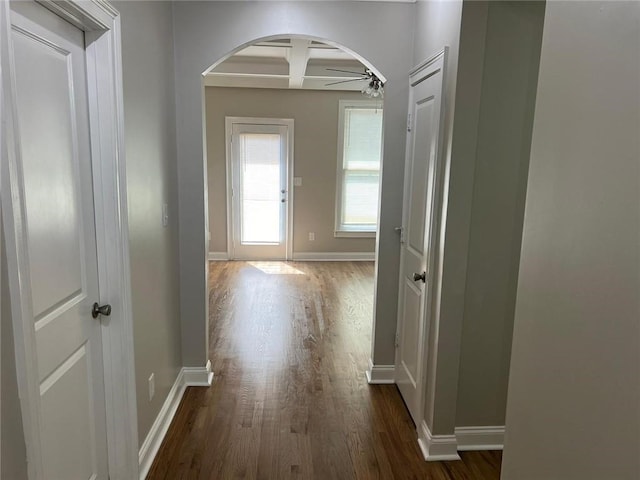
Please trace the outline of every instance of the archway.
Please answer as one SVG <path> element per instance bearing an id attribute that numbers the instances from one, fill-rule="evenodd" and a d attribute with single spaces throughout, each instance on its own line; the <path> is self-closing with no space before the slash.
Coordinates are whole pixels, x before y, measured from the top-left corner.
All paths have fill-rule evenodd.
<path id="1" fill-rule="evenodd" d="M 408 96 L 407 73 L 413 65 L 413 33 L 405 27 L 413 22 L 413 10 L 392 4 L 328 3 L 320 5 L 312 2 L 291 3 L 237 2 L 179 2 L 174 7 L 174 43 L 178 172 L 180 267 L 180 309 L 183 365 L 201 371 L 207 360 L 205 299 L 206 295 L 205 261 L 207 257 L 204 207 L 207 194 L 204 188 L 203 135 L 203 72 L 238 49 L 259 39 L 301 34 L 314 38 L 327 39 L 368 60 L 385 78 L 385 105 L 383 182 L 381 186 L 380 221 L 376 247 L 378 253 L 373 346 L 371 364 L 391 373 L 394 361 L 399 267 L 399 235 L 394 229 L 401 224 Z"/>
<path id="2" fill-rule="evenodd" d="M 222 131 L 222 114 L 212 115 L 211 96 L 213 90 L 224 91 L 224 87 L 255 87 L 248 89 L 236 89 L 234 99 L 226 99 L 234 90 L 227 90 L 225 94 L 220 93 L 216 101 L 226 106 L 220 107 L 229 114 L 230 109 L 229 105 L 240 103 L 237 99 L 240 91 L 246 94 L 250 92 L 261 92 L 258 98 L 265 99 L 268 92 L 296 92 L 307 95 L 307 99 L 315 95 L 334 94 L 331 98 L 325 97 L 326 101 L 335 102 L 336 111 L 332 128 L 337 138 L 330 140 L 327 144 L 334 143 L 333 148 L 340 150 L 337 144 L 341 141 L 338 132 L 338 110 L 340 110 L 340 122 L 342 122 L 342 110 L 348 103 L 351 108 L 350 112 L 375 110 L 380 121 L 378 137 L 380 142 L 378 155 L 382 157 L 381 147 L 383 134 L 382 129 L 382 94 L 386 78 L 378 68 L 362 56 L 336 42 L 315 36 L 296 34 L 263 36 L 238 46 L 220 58 L 203 72 L 203 140 L 205 161 L 204 188 L 207 193 L 205 205 L 205 217 L 207 236 L 207 252 L 209 259 L 222 260 L 243 258 L 233 255 L 230 243 L 232 227 L 230 222 L 232 197 L 225 192 L 232 190 L 230 180 L 221 178 L 230 175 L 231 164 L 220 160 L 224 155 L 229 156 L 228 138 L 224 141 Z M 331 240 L 337 245 L 329 246 L 330 252 L 322 252 L 314 257 L 312 252 L 306 256 L 292 251 L 287 253 L 286 260 L 313 260 L 317 259 L 334 260 L 377 260 L 375 225 L 373 231 L 364 230 L 341 232 L 339 226 L 340 222 L 336 220 L 336 230 L 330 233 L 336 238 Z M 294 60 L 287 55 L 288 69 L 289 82 L 294 83 L 292 70 L 298 70 L 299 75 L 304 75 L 304 86 L 301 82 L 295 88 L 282 86 L 282 76 L 272 73 L 279 71 L 277 67 L 282 65 L 274 64 L 275 58 L 263 58 L 277 47 L 286 47 L 289 53 L 293 52 L 301 42 L 309 50 L 303 56 L 302 74 L 298 65 L 294 65 Z M 330 46 L 339 51 L 353 63 L 344 68 L 359 69 L 366 72 L 361 80 L 338 68 L 329 68 L 326 64 L 319 65 L 313 61 L 323 61 L 312 54 L 319 49 L 327 48 Z M 246 118 L 293 116 L 280 113 L 273 115 L 265 112 L 264 108 L 244 108 L 236 106 L 232 112 L 243 112 Z M 328 187 L 336 186 L 336 191 L 340 191 L 341 180 L 335 178 L 337 154 L 333 153 L 327 159 L 326 166 L 334 175 Z M 382 174 L 376 176 L 376 188 L 373 206 L 377 224 L 380 214 L 379 194 Z M 331 203 L 330 210 L 337 212 L 341 196 L 330 193 L 326 203 Z M 250 66 L 259 70 L 268 67 L 268 75 L 261 71 L 251 77 Z M 357 249 L 358 241 L 361 246 L 367 241 L 366 252 L 353 251 L 354 245 Z M 236 80 L 230 71 L 234 66 L 242 72 Z M 317 71 L 320 67 L 324 71 L 317 78 L 312 76 L 311 71 Z M 209 319 L 209 293 L 207 293 L 206 316 Z M 239 58 L 249 59 L 239 67 L 236 63 Z M 359 90 L 365 90 L 369 85 L 369 96 L 364 95 Z M 207 283 L 209 278 L 208 262 L 205 262 Z M 333 226 L 323 225 L 324 231 L 333 230 Z M 308 129 L 301 137 L 306 138 L 310 137 Z M 322 78 L 322 85 L 312 82 Z M 338 251 L 335 257 L 327 254 Z M 296 171 L 298 171 L 298 160 L 296 155 Z M 296 177 L 296 180 L 302 182 L 302 177 Z M 257 64 L 257 58 L 262 58 L 261 62 Z M 340 108 L 336 99 L 340 97 Z M 339 67 L 343 64 L 337 63 L 334 67 Z M 333 62 L 338 62 L 334 54 Z M 207 330 L 207 340 L 211 336 Z M 260 56 L 251 58 L 251 54 Z M 274 81 L 280 82 L 274 87 Z M 296 240 L 300 243 L 300 234 Z M 353 252 L 353 257 L 346 255 Z M 243 99 L 242 103 L 251 101 Z M 334 88 L 340 91 L 331 92 Z M 260 258 L 249 258 L 254 261 Z M 299 125 L 295 125 L 297 133 Z M 209 212 L 210 207 L 215 213 Z M 295 220 L 291 220 L 292 227 Z M 296 145 L 296 154 L 299 150 Z M 224 97 L 224 103 L 220 97 Z M 363 370 L 367 367 L 363 364 Z M 335 84 L 338 86 L 328 87 Z M 305 158 L 304 154 L 299 156 Z M 341 61 L 346 61 L 343 57 Z"/>

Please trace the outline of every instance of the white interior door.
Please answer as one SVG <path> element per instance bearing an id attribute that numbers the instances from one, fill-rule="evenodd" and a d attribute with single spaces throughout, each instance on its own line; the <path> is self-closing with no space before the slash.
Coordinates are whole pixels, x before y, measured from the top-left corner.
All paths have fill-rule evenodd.
<path id="1" fill-rule="evenodd" d="M 402 239 L 396 362 L 396 382 L 416 426 L 423 418 L 422 405 L 425 386 L 426 350 L 430 316 L 430 288 L 432 281 L 434 257 L 433 253 L 434 209 L 437 197 L 438 157 L 438 144 L 441 115 L 442 58 L 411 78 L 410 102 L 409 106 L 410 118 L 405 182 L 404 225 Z"/>
<path id="2" fill-rule="evenodd" d="M 13 198 L 18 242 L 22 330 L 32 351 L 25 347 L 29 390 L 37 398 L 29 398 L 30 416 L 35 427 L 28 448 L 40 478 L 49 480 L 104 479 L 108 477 L 101 333 L 101 320 L 92 318 L 92 304 L 99 299 L 88 114 L 84 32 L 34 2 L 12 2 L 11 20 L 12 80 L 15 91 L 17 159 L 15 170 L 19 194 Z"/>
<path id="3" fill-rule="evenodd" d="M 231 258 L 252 260 L 261 259 L 286 260 L 287 250 L 289 183 L 289 125 L 265 124 L 233 123 L 231 143 L 231 195 L 232 213 L 231 217 L 232 247 Z"/>

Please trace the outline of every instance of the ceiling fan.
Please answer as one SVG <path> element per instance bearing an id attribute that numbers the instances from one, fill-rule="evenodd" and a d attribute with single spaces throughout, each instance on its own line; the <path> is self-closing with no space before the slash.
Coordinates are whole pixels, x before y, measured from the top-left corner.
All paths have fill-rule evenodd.
<path id="1" fill-rule="evenodd" d="M 366 83 L 361 90 L 364 95 L 370 98 L 382 98 L 384 91 L 384 84 L 375 74 L 372 70 L 366 68 L 364 72 L 359 72 L 330 68 L 326 68 L 326 70 L 345 73 L 349 73 L 355 75 L 357 75 L 361 78 L 354 78 L 333 82 L 326 84 L 328 86 L 351 82 L 366 81 Z"/>

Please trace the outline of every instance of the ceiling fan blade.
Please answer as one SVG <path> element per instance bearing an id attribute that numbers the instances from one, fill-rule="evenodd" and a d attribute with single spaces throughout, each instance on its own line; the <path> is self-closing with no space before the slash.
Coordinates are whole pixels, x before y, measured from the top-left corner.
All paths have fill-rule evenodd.
<path id="1" fill-rule="evenodd" d="M 349 73 L 362 76 L 366 78 L 369 76 L 365 73 L 361 72 L 357 72 L 346 70 L 331 68 L 326 68 L 326 70 L 340 72 L 345 73 Z"/>
<path id="2" fill-rule="evenodd" d="M 325 84 L 325 86 L 329 86 L 339 84 L 351 82 L 354 82 L 366 80 L 366 78 L 361 78 L 363 79 L 353 79 L 338 81 Z"/>

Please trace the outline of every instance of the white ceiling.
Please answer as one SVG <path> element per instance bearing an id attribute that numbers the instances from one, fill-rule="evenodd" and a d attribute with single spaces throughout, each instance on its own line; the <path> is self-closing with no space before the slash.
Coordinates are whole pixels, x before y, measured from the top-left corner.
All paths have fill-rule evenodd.
<path id="1" fill-rule="evenodd" d="M 205 76 L 205 85 L 213 86 L 261 88 L 328 90 L 343 90 L 358 91 L 365 85 L 365 81 L 355 81 L 333 85 L 327 85 L 334 82 L 360 78 L 357 74 L 337 72 L 328 69 L 346 70 L 364 73 L 366 67 L 350 54 L 334 46 L 302 38 L 284 38 L 254 44 L 238 52 L 217 66 Z"/>

